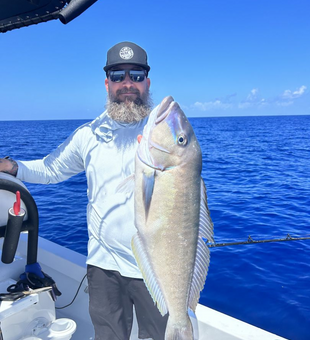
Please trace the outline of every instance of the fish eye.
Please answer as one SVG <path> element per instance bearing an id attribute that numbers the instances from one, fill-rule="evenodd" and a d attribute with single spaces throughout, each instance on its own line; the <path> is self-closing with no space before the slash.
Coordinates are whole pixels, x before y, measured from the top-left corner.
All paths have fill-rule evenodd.
<path id="1" fill-rule="evenodd" d="M 187 144 L 187 139 L 185 135 L 182 134 L 178 136 L 178 144 L 184 146 Z"/>

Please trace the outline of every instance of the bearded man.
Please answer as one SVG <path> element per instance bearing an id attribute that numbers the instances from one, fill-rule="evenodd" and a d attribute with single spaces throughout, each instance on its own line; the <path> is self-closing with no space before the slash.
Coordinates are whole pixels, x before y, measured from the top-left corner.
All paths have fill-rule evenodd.
<path id="1" fill-rule="evenodd" d="M 134 224 L 134 196 L 117 192 L 118 185 L 134 172 L 135 153 L 138 145 L 137 136 L 142 133 L 151 109 L 151 102 L 149 94 L 150 81 L 148 74 L 150 68 L 147 62 L 147 53 L 139 46 L 130 42 L 122 42 L 112 47 L 107 54 L 107 61 L 104 70 L 107 76 L 105 84 L 108 95 L 106 111 L 93 121 L 80 127 L 55 150 L 43 159 L 31 161 L 15 161 L 11 159 L 0 159 L 0 171 L 7 172 L 26 182 L 46 184 L 60 182 L 84 171 L 87 177 L 88 193 L 87 219 L 89 239 L 88 244 L 87 269 L 90 302 L 89 309 L 95 332 L 95 340 L 127 340 L 130 336 L 133 318 L 133 307 L 135 308 L 139 329 L 139 339 L 164 339 L 167 317 L 161 316 L 145 286 L 131 250 L 131 239 L 136 230 Z"/>

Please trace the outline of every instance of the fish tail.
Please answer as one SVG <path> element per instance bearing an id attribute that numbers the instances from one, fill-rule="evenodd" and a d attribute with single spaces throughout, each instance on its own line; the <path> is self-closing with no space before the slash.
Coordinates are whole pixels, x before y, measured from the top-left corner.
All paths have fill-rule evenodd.
<path id="1" fill-rule="evenodd" d="M 169 316 L 168 320 L 165 335 L 165 340 L 194 340 L 193 329 L 189 316 L 187 316 L 186 321 L 184 324 L 180 325 L 179 323 L 175 323 Z"/>

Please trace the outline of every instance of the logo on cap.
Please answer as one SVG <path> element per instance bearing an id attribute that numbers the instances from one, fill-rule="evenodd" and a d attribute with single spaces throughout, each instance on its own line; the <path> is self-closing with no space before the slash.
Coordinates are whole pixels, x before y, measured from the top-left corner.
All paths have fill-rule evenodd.
<path id="1" fill-rule="evenodd" d="M 133 50 L 129 47 L 124 47 L 120 50 L 119 54 L 121 58 L 126 60 L 133 59 L 131 58 L 135 55 L 134 54 Z"/>

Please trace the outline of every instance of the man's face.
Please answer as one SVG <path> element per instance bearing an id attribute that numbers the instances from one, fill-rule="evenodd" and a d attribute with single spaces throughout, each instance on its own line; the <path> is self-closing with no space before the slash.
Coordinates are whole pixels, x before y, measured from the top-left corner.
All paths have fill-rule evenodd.
<path id="1" fill-rule="evenodd" d="M 110 102 L 123 103 L 130 102 L 134 102 L 138 105 L 143 105 L 147 104 L 148 95 L 150 84 L 150 79 L 145 77 L 145 79 L 141 82 L 135 82 L 131 80 L 127 72 L 125 78 L 122 82 L 114 82 L 108 77 L 105 81 L 105 85 L 109 96 Z M 136 65 L 128 64 L 123 64 L 116 67 L 111 70 L 143 70 L 142 68 Z"/>

